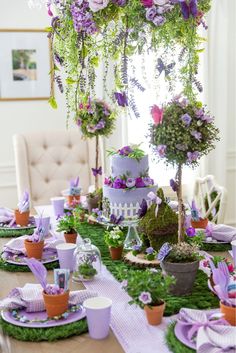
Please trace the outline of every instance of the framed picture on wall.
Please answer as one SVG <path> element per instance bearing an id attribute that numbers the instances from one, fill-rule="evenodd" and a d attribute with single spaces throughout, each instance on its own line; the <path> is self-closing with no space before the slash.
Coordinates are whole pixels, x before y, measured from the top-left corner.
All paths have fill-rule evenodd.
<path id="1" fill-rule="evenodd" d="M 51 90 L 53 90 L 53 81 L 50 73 L 51 69 L 50 48 L 50 41 L 47 36 L 47 34 L 44 30 L 18 29 L 0 29 L 0 101 L 27 100 L 45 100 L 49 99 Z"/>

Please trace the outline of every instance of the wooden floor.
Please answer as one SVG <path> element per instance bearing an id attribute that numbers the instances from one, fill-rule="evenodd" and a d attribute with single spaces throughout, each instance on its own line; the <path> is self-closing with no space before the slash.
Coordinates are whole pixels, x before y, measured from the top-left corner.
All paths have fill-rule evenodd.
<path id="1" fill-rule="evenodd" d="M 23 342 L 6 337 L 3 337 L 2 348 L 0 346 L 0 353 L 79 353 L 120 353 L 124 352 L 111 330 L 107 339 L 99 341 L 90 339 L 88 334 L 85 334 L 77 336 L 51 343 L 45 342 L 40 343 Z M 30 273 L 13 273 L 0 270 L 0 298 L 4 298 L 14 287 L 22 286 L 26 283 L 36 283 L 34 276 Z M 76 290 L 84 288 L 77 283 L 71 282 L 70 285 L 70 290 Z M 49 271 L 48 279 L 49 283 L 53 283 L 53 271 Z M 10 239 L 0 239 L 0 250 L 3 246 Z"/>

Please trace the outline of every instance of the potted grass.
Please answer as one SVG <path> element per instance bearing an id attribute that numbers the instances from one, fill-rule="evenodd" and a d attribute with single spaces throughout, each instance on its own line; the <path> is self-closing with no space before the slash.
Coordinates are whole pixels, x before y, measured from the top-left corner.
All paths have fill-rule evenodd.
<path id="1" fill-rule="evenodd" d="M 67 212 L 67 214 L 59 219 L 57 230 L 59 232 L 64 232 L 64 236 L 67 243 L 76 243 L 77 237 L 77 231 L 79 223 L 79 221 L 77 217 L 71 212 Z"/>
<path id="2" fill-rule="evenodd" d="M 41 225 L 41 221 L 39 221 L 39 225 L 35 231 L 34 231 L 33 235 L 24 240 L 24 244 L 26 251 L 27 257 L 29 258 L 42 259 L 43 250 L 44 246 L 44 238 L 45 236 L 43 227 Z"/>
<path id="3" fill-rule="evenodd" d="M 161 266 L 164 272 L 175 277 L 177 282 L 171 286 L 170 290 L 173 295 L 179 296 L 191 294 L 194 283 L 199 266 L 199 260 L 200 258 L 197 245 L 193 244 L 189 244 L 185 242 L 179 242 L 181 243 L 171 245 L 168 243 L 163 244 L 158 254 L 157 259 L 161 262 Z"/>
<path id="4" fill-rule="evenodd" d="M 196 206 L 194 199 L 192 202 L 191 209 L 191 224 L 193 228 L 206 229 L 206 228 L 208 224 L 208 219 L 206 218 L 202 218 L 201 215 L 200 211 Z"/>
<path id="5" fill-rule="evenodd" d="M 123 248 L 123 246 L 125 238 L 123 231 L 117 226 L 110 231 L 106 231 L 104 237 L 105 243 L 108 245 L 110 253 L 112 260 L 120 260 L 122 256 Z"/>
<path id="6" fill-rule="evenodd" d="M 165 308 L 165 298 L 168 293 L 169 288 L 175 281 L 172 276 L 163 276 L 161 272 L 157 270 L 153 269 L 139 270 L 132 270 L 120 270 L 119 276 L 123 279 L 122 286 L 132 299 L 128 304 L 135 304 L 139 306 L 144 309 L 147 319 L 148 323 L 151 325 L 158 325 L 161 323 Z"/>
<path id="7" fill-rule="evenodd" d="M 29 223 L 30 208 L 29 199 L 29 193 L 26 191 L 25 191 L 22 196 L 18 204 L 18 208 L 14 210 L 15 217 L 15 221 L 17 225 L 23 226 L 27 226 Z"/>
<path id="8" fill-rule="evenodd" d="M 48 318 L 56 317 L 60 316 L 68 310 L 69 300 L 69 290 L 67 289 L 69 276 L 65 279 L 64 284 L 64 288 L 60 288 L 58 284 L 51 284 L 51 285 L 47 283 L 47 270 L 44 265 L 40 262 L 34 259 L 29 259 L 25 261 L 35 277 L 41 285 L 43 290 L 42 294 Z"/>

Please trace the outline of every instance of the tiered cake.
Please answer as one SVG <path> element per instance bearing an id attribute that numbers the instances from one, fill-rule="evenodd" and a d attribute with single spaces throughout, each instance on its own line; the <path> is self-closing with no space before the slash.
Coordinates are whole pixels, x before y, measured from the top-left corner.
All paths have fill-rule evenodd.
<path id="1" fill-rule="evenodd" d="M 148 156 L 141 150 L 137 147 L 132 147 L 126 146 L 116 152 L 112 152 L 111 159 L 111 176 L 105 179 L 103 188 L 104 206 L 104 215 L 107 216 L 114 215 L 118 217 L 122 215 L 125 218 L 136 218 L 138 211 L 144 198 L 146 200 L 148 205 L 151 204 L 151 200 L 147 196 L 150 191 L 156 192 L 157 188 L 154 184 L 154 181 L 148 175 L 149 166 L 148 161 Z"/>

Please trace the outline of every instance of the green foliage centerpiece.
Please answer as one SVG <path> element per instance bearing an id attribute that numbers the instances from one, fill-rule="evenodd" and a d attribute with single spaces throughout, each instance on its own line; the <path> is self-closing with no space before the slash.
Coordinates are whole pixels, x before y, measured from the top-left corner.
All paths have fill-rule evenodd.
<path id="1" fill-rule="evenodd" d="M 154 105 L 151 112 L 154 122 L 150 127 L 150 140 L 155 155 L 160 159 L 164 159 L 167 165 L 177 166 L 176 178 L 170 181 L 173 190 L 177 193 L 178 203 L 178 241 L 181 242 L 184 238 L 184 221 L 185 213 L 182 196 L 182 169 L 185 164 L 193 168 L 197 166 L 200 158 L 208 153 L 215 147 L 215 143 L 218 139 L 218 130 L 214 124 L 214 120 L 209 114 L 204 106 L 199 102 L 195 101 L 191 102 L 186 99 L 181 99 L 181 97 L 176 97 L 161 109 Z"/>

